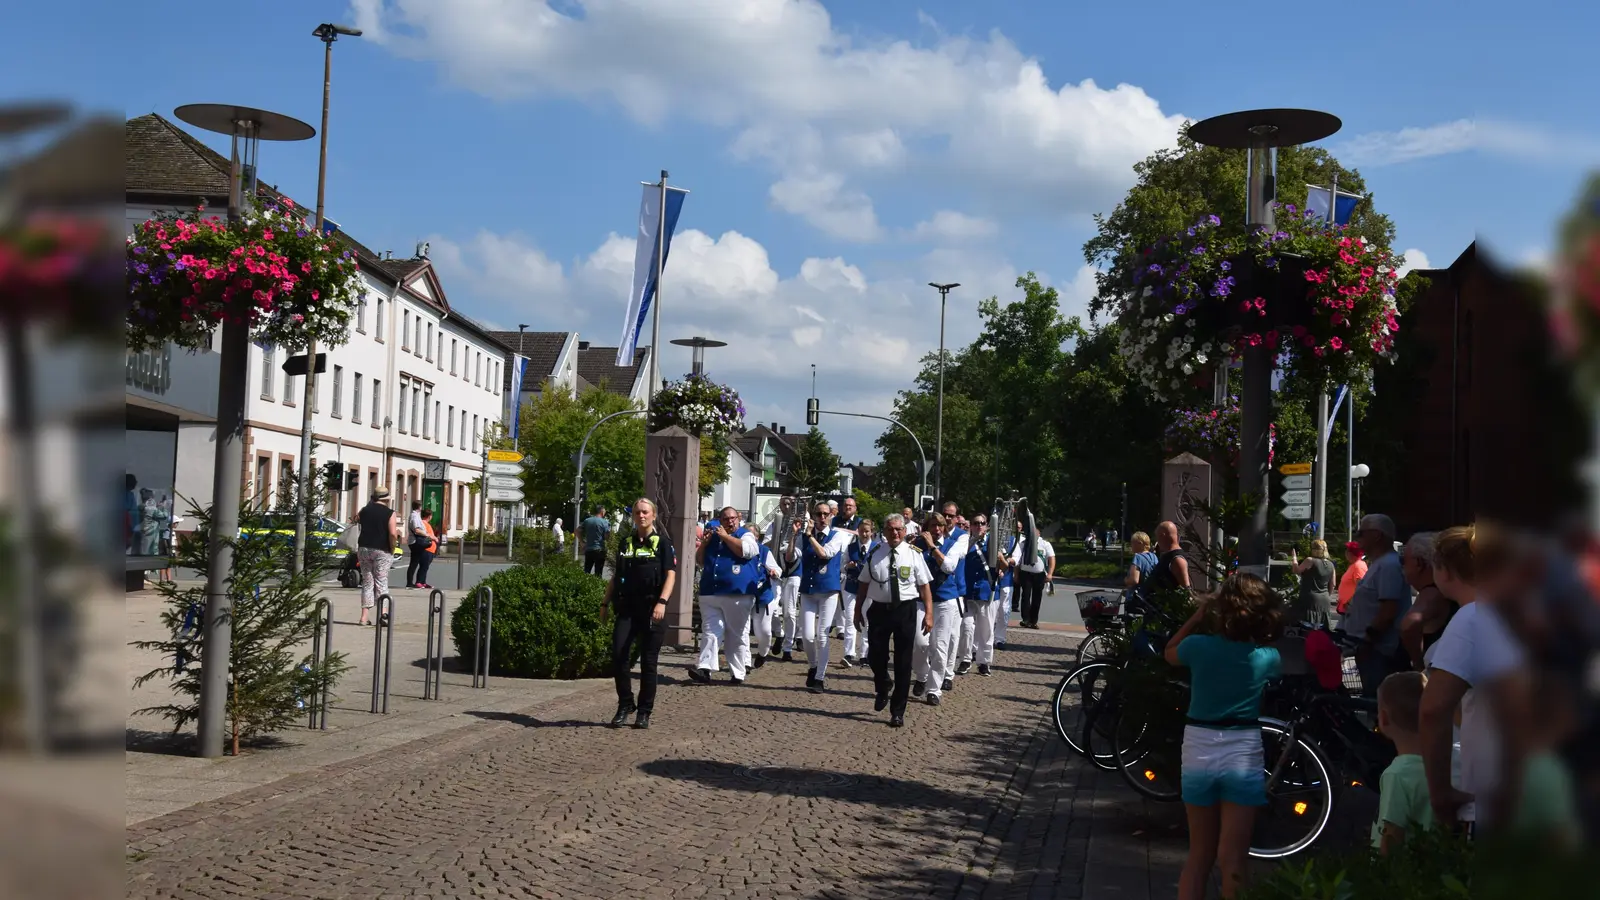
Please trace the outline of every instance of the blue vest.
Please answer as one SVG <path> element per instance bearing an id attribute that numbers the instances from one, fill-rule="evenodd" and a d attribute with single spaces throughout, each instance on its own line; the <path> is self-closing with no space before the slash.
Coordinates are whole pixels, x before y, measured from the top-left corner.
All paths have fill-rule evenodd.
<path id="1" fill-rule="evenodd" d="M 871 553 L 878 545 L 879 541 L 875 538 L 864 550 L 859 541 L 852 541 L 849 546 L 847 554 L 849 562 L 856 563 L 858 568 L 846 574 L 844 589 L 847 593 L 854 594 L 859 590 L 862 568 L 870 557 Z"/>
<path id="2" fill-rule="evenodd" d="M 982 540 L 975 543 L 969 542 L 969 549 L 964 564 L 967 581 L 965 598 L 983 602 L 989 601 L 993 596 L 993 587 L 990 572 L 988 568 L 986 554 L 989 538 L 987 534 Z"/>
<path id="3" fill-rule="evenodd" d="M 814 551 L 812 539 L 807 538 L 801 548 L 801 575 L 800 594 L 826 594 L 841 591 L 841 565 L 843 558 L 839 553 L 828 559 L 823 559 Z M 836 532 L 831 527 L 827 533 L 819 538 L 816 542 L 825 545 L 832 540 Z"/>
<path id="4" fill-rule="evenodd" d="M 755 597 L 757 605 L 764 608 L 770 604 L 776 597 L 777 592 L 776 585 L 767 571 L 767 564 L 772 558 L 771 550 L 763 544 L 754 563 L 757 567 L 758 577 L 752 588 L 752 593 Z"/>
<path id="5" fill-rule="evenodd" d="M 938 564 L 931 551 L 926 551 L 924 556 L 933 579 L 932 587 L 933 599 L 940 601 L 953 600 L 963 595 L 966 587 L 966 558 L 959 560 L 954 571 L 947 575 Z M 940 546 L 941 553 L 947 554 L 964 532 L 958 529 L 946 538 Z"/>
<path id="6" fill-rule="evenodd" d="M 749 560 L 739 560 L 719 536 L 713 536 L 705 554 L 700 592 L 701 596 L 720 595 L 752 595 L 758 578 L 759 557 Z M 749 532 L 742 526 L 732 535 L 742 540 Z"/>
<path id="7" fill-rule="evenodd" d="M 1014 570 L 1009 567 L 1004 570 L 997 584 L 997 588 L 1005 588 L 1012 587 L 1014 582 Z M 1004 557 L 1009 560 L 1018 540 L 1017 536 L 1013 535 L 1009 540 L 1005 546 Z"/>

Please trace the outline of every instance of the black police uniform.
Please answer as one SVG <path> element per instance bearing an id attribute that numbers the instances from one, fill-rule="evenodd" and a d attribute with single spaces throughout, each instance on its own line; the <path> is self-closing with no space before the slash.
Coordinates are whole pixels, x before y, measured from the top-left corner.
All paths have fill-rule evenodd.
<path id="1" fill-rule="evenodd" d="M 630 654 L 634 645 L 639 644 L 641 681 L 637 705 L 638 714 L 646 720 L 653 709 L 657 684 L 657 660 L 665 635 L 665 620 L 651 621 L 668 572 L 676 571 L 677 561 L 675 550 L 669 538 L 658 529 L 641 540 L 636 530 L 630 529 L 619 548 L 613 570 L 615 582 L 612 599 L 614 620 L 613 648 L 612 659 L 620 710 L 634 708 L 630 671 Z"/>

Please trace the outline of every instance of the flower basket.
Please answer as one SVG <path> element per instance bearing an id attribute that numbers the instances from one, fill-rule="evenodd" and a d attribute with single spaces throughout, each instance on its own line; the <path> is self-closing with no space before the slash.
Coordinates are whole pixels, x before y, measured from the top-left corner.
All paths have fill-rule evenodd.
<path id="1" fill-rule="evenodd" d="M 1288 203 L 1277 206 L 1278 229 L 1256 228 L 1245 234 L 1229 233 L 1214 214 L 1144 251 L 1132 280 L 1134 291 L 1116 310 L 1115 318 L 1122 326 L 1122 352 L 1131 370 L 1159 400 L 1175 399 L 1192 391 L 1207 367 L 1242 356 L 1244 348 L 1264 345 L 1275 353 L 1280 370 L 1321 383 L 1348 382 L 1394 356 L 1394 335 L 1398 330 L 1394 262 L 1389 252 Z"/>
<path id="2" fill-rule="evenodd" d="M 135 350 L 156 348 L 170 342 L 193 350 L 209 345 L 211 332 L 224 321 L 246 324 L 253 341 L 299 351 L 312 340 L 329 347 L 344 344 L 361 289 L 354 255 L 306 222 L 304 213 L 286 199 L 247 212 L 238 224 L 230 227 L 202 207 L 180 214 L 162 214 L 139 225 L 127 242 L 127 345 Z"/>
<path id="3" fill-rule="evenodd" d="M 102 335 L 115 330 L 112 304 L 116 303 L 118 274 L 112 244 L 105 229 L 95 221 L 54 216 L 36 216 L 23 223 L 0 231 L 0 294 L 6 319 L 23 322 L 45 320 L 64 326 L 68 333 Z"/>
<path id="4" fill-rule="evenodd" d="M 719 436 L 744 429 L 745 407 L 736 391 L 713 381 L 702 374 L 686 376 L 683 380 L 669 383 L 652 398 L 648 427 L 651 433 L 675 426 L 702 438 Z"/>

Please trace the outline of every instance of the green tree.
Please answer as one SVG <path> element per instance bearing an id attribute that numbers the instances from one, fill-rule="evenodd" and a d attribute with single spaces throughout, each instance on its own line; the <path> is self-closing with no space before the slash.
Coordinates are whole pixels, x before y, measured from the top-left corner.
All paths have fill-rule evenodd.
<path id="1" fill-rule="evenodd" d="M 574 397 L 567 391 L 546 381 L 537 398 L 525 407 L 521 420 L 521 447 L 525 456 L 524 495 L 535 514 L 571 517 L 576 467 L 575 459 L 586 433 L 605 416 L 635 408 L 627 397 L 593 386 Z M 618 416 L 594 432 L 587 446 L 585 516 L 595 504 L 618 510 L 636 499 L 644 483 L 645 434 L 642 415 Z"/>
<path id="2" fill-rule="evenodd" d="M 832 494 L 839 490 L 839 461 L 822 431 L 813 425 L 797 450 L 797 460 L 792 472 L 796 490 L 800 493 L 812 495 Z"/>

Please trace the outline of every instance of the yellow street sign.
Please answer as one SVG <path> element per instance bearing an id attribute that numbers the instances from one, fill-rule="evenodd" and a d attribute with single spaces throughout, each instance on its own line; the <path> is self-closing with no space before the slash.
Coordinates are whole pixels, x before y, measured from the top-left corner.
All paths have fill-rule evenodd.
<path id="1" fill-rule="evenodd" d="M 1312 473 L 1313 467 L 1311 463 L 1294 463 L 1281 465 L 1279 470 L 1282 475 L 1308 475 Z"/>
<path id="2" fill-rule="evenodd" d="M 520 462 L 523 458 L 523 454 L 517 451 L 499 450 L 492 449 L 487 451 L 487 460 L 493 462 Z"/>

